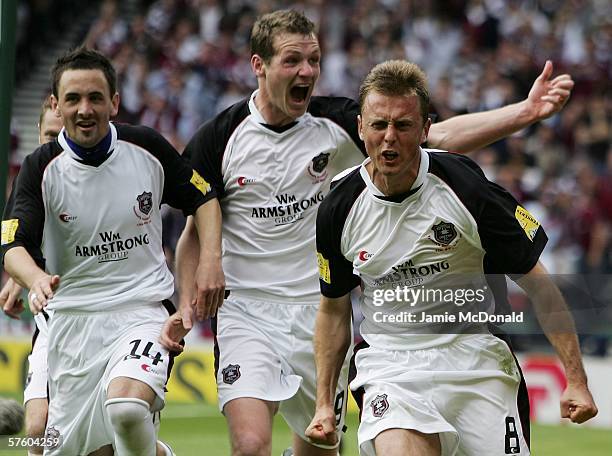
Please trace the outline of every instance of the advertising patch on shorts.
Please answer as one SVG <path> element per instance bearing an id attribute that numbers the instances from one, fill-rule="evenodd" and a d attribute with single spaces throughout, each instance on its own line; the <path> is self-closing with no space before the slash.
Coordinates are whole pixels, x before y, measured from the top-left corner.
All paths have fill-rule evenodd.
<path id="1" fill-rule="evenodd" d="M 14 242 L 16 232 L 18 228 L 19 224 L 19 219 L 10 219 L 8 220 L 3 220 L 1 226 L 1 245 L 5 245 Z"/>
<path id="2" fill-rule="evenodd" d="M 206 195 L 207 193 L 211 191 L 211 186 L 205 179 L 201 177 L 197 171 L 193 170 L 193 173 L 191 178 L 190 181 L 194 186 L 200 190 L 202 194 Z"/>
<path id="3" fill-rule="evenodd" d="M 322 254 L 317 252 L 317 259 L 319 270 L 319 274 L 321 279 L 327 283 L 331 285 L 330 269 L 329 264 L 329 260 L 325 259 Z"/>
<path id="4" fill-rule="evenodd" d="M 377 395 L 374 400 L 372 400 L 370 404 L 372 411 L 373 416 L 378 418 L 382 417 L 389 408 L 389 403 L 387 399 L 387 394 L 383 394 L 381 395 Z"/>
<path id="5" fill-rule="evenodd" d="M 230 364 L 222 370 L 223 382 L 230 385 L 237 381 L 241 377 L 240 369 L 240 365 Z"/>
<path id="6" fill-rule="evenodd" d="M 533 241 L 539 227 L 540 227 L 540 223 L 525 209 L 518 204 L 515 211 L 515 217 L 526 234 L 529 239 Z"/>

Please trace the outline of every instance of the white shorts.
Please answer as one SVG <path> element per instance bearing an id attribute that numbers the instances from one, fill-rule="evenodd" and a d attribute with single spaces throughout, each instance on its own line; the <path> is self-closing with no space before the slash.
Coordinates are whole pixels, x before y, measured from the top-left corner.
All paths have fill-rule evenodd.
<path id="1" fill-rule="evenodd" d="M 43 314 L 40 313 L 35 316 L 35 322 L 37 329 L 34 335 L 31 354 L 28 357 L 28 370 L 24 393 L 24 404 L 33 399 L 47 399 L 47 381 L 48 377 L 47 360 L 48 333 L 47 322 Z"/>
<path id="2" fill-rule="evenodd" d="M 232 295 L 219 310 L 216 323 L 215 367 L 220 409 L 233 399 L 250 397 L 272 402 L 280 402 L 279 410 L 290 428 L 305 441 L 305 430 L 314 416 L 316 397 L 316 378 L 313 347 L 313 338 L 317 305 L 297 305 L 260 302 Z M 346 412 L 348 372 L 351 350 L 349 350 L 340 375 L 336 393 L 335 408 L 337 412 L 337 426 L 339 439 L 345 429 L 344 424 Z"/>
<path id="3" fill-rule="evenodd" d="M 370 347 L 358 350 L 355 357 L 357 375 L 350 385 L 353 392 L 362 389 L 361 416 L 358 438 L 361 455 L 374 456 L 374 438 L 384 430 L 396 428 L 416 430 L 428 434 L 439 433 L 443 456 L 503 455 L 508 454 L 530 455 L 529 449 L 522 427 L 528 427 L 528 416 L 520 416 L 518 401 L 528 400 L 524 397 L 519 398 L 519 388 L 522 376 L 511 351 L 505 342 L 493 335 L 461 335 L 451 344 L 425 350 L 393 351 Z"/>
<path id="4" fill-rule="evenodd" d="M 171 360 L 168 351 L 157 342 L 163 325 L 169 314 L 160 303 L 137 307 L 126 305 L 129 310 L 123 311 L 86 313 L 56 311 L 49 321 L 49 412 L 46 437 L 59 437 L 61 442 L 57 448 L 45 448 L 45 455 L 86 455 L 102 446 L 114 443 L 114 433 L 104 406 L 108 384 L 116 377 L 127 377 L 142 381 L 152 388 L 157 396 L 151 412 L 160 411 L 164 404 L 165 386 L 170 370 Z"/>

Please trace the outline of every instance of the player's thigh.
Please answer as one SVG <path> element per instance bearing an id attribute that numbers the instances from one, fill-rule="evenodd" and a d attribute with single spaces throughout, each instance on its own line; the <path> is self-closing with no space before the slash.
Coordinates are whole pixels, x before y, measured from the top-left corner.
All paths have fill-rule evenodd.
<path id="1" fill-rule="evenodd" d="M 377 455 L 394 456 L 441 456 L 441 444 L 438 434 L 426 434 L 415 430 L 401 429 L 389 429 L 378 434 L 374 440 L 374 444 Z"/>
<path id="2" fill-rule="evenodd" d="M 219 405 L 221 410 L 231 401 L 241 398 L 254 398 L 269 402 L 278 402 L 292 397 L 300 387 L 301 378 L 291 372 L 286 360 L 291 344 L 287 331 L 283 331 L 283 320 L 267 315 L 265 319 L 253 321 L 254 316 L 248 314 L 243 303 L 227 300 L 220 310 L 216 321 L 215 360 Z M 273 314 L 279 310 L 277 305 L 265 305 L 265 303 L 252 302 L 261 307 L 260 313 Z"/>
<path id="3" fill-rule="evenodd" d="M 125 319 L 135 318 L 136 322 L 133 326 L 128 321 L 122 335 L 111 347 L 112 354 L 103 380 L 108 398 L 133 397 L 145 400 L 152 405 L 152 412 L 163 408 L 165 396 L 165 386 L 169 377 L 171 365 L 171 357 L 169 351 L 164 347 L 157 340 L 166 317 L 168 313 L 161 307 L 147 310 L 147 324 L 137 324 L 143 319 L 142 315 L 125 315 Z"/>

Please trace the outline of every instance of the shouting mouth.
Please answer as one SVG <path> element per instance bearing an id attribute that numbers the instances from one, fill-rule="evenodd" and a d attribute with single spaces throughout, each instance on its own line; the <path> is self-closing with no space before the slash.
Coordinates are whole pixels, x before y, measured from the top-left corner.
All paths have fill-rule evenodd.
<path id="1" fill-rule="evenodd" d="M 290 97 L 292 102 L 300 104 L 304 103 L 307 99 L 310 88 L 310 84 L 297 84 L 290 88 Z"/>

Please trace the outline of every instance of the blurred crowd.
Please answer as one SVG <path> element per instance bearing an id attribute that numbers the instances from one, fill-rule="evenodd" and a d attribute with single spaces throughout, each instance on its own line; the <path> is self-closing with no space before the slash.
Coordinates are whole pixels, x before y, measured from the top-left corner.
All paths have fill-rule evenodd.
<path id="1" fill-rule="evenodd" d="M 318 26 L 323 59 L 317 94 L 356 97 L 359 83 L 373 65 L 389 58 L 404 58 L 419 64 L 429 76 L 433 112 L 439 121 L 458 114 L 495 108 L 524 99 L 547 58 L 554 62 L 555 74 L 570 73 L 576 83 L 572 97 L 561 114 L 473 154 L 489 178 L 505 187 L 544 224 L 550 239 L 543 260 L 552 274 L 610 274 L 612 270 L 612 100 L 610 82 L 612 71 L 612 2 L 605 0 L 307 0 L 293 2 L 270 0 L 137 0 L 136 15 L 123 15 L 125 1 L 101 0 L 97 18 L 84 35 L 84 42 L 111 57 L 119 75 L 121 99 L 120 121 L 142 124 L 155 128 L 181 151 L 200 124 L 250 93 L 257 85 L 250 67 L 249 34 L 256 16 L 276 9 L 289 7 L 304 11 Z M 174 244 L 184 222 L 170 211 L 167 217 L 167 252 L 171 262 Z M 605 280 L 597 286 L 602 295 L 612 296 Z M 62 0 L 56 3 L 75 5 L 71 0 Z M 40 0 L 28 3 L 54 3 Z"/>

